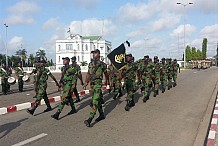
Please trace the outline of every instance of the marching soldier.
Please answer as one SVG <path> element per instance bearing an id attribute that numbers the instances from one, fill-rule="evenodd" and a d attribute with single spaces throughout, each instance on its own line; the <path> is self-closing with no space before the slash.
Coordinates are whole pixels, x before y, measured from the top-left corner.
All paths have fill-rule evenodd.
<path id="1" fill-rule="evenodd" d="M 86 76 L 85 84 L 84 85 L 84 89 L 90 82 L 90 84 L 92 91 L 92 100 L 91 104 L 92 110 L 88 119 L 84 121 L 84 122 L 88 128 L 89 127 L 92 125 L 90 125 L 96 113 L 98 109 L 99 115 L 99 117 L 94 121 L 98 121 L 97 122 L 102 120 L 106 118 L 105 117 L 103 110 L 102 105 L 104 102 L 102 98 L 103 97 L 102 90 L 102 84 L 103 74 L 105 75 L 105 79 L 106 85 L 109 85 L 109 77 L 107 71 L 107 66 L 104 62 L 100 61 L 100 51 L 97 49 L 91 52 L 92 54 L 93 52 L 93 58 L 91 62 L 89 63 L 88 68 L 88 72 Z"/>
<path id="2" fill-rule="evenodd" d="M 36 85 L 35 85 L 37 88 L 37 94 L 38 92 L 36 99 L 35 103 L 34 101 L 34 106 L 31 108 L 27 109 L 27 111 L 29 114 L 33 115 L 36 109 L 40 103 L 41 99 L 45 99 L 44 100 L 47 106 L 47 109 L 43 111 L 46 112 L 51 111 L 52 109 L 49 102 L 46 91 L 47 87 L 47 80 L 49 75 L 55 82 L 57 87 L 58 86 L 59 88 L 59 85 L 56 79 L 55 78 L 48 69 L 45 68 L 45 65 L 46 61 L 44 60 L 42 60 L 38 63 L 40 63 L 40 68 L 37 69 Z"/>
<path id="3" fill-rule="evenodd" d="M 114 89 L 115 94 L 113 98 L 115 100 L 117 97 L 121 97 L 122 96 L 121 85 L 122 87 L 121 81 L 122 77 L 121 73 L 122 74 L 121 70 L 116 69 L 112 64 L 108 66 L 109 73 L 110 79 L 110 88 L 113 87 Z"/>
<path id="4" fill-rule="evenodd" d="M 2 91 L 4 95 L 7 95 L 8 89 L 8 71 L 7 73 L 6 67 L 3 63 L 2 66 L 1 70 L 0 68 L 1 83 L 2 87 Z"/>
<path id="5" fill-rule="evenodd" d="M 126 60 L 127 64 L 125 68 L 123 68 L 123 72 L 122 75 L 124 78 L 125 86 L 127 87 L 125 87 L 127 91 L 127 103 L 124 110 L 129 111 L 131 107 L 135 106 L 134 97 L 134 93 L 133 95 L 135 87 L 133 86 L 136 85 L 132 82 L 135 82 L 136 74 L 136 70 L 137 72 L 138 67 L 136 63 L 133 63 L 132 58 L 133 60 L 132 54 L 127 54 L 126 56 Z"/>
<path id="6" fill-rule="evenodd" d="M 177 84 L 177 81 L 176 83 L 178 71 L 178 69 L 180 74 L 180 69 L 179 64 L 178 64 L 176 59 L 175 58 L 172 65 L 173 71 L 172 76 L 174 84 L 173 82 L 173 84 L 174 88 Z"/>
<path id="7" fill-rule="evenodd" d="M 145 101 L 149 100 L 151 86 L 150 85 L 152 81 L 152 76 L 153 70 L 154 68 L 153 63 L 150 62 L 149 60 L 150 60 L 148 55 L 147 55 L 145 56 L 144 57 L 144 61 L 145 62 L 141 63 L 140 68 L 141 72 L 142 70 L 141 75 L 142 83 L 142 87 L 141 89 L 144 96 L 143 101 L 143 102 L 147 102 Z"/>
<path id="8" fill-rule="evenodd" d="M 160 75 L 160 65 L 158 59 L 158 57 L 156 56 L 154 56 L 154 76 L 153 80 L 154 88 L 154 97 L 156 97 L 159 93 L 159 89 Z"/>
<path id="9" fill-rule="evenodd" d="M 30 75 L 34 74 L 34 75 L 33 79 L 34 78 L 33 82 L 34 86 L 35 96 L 32 97 L 35 98 L 37 97 L 37 90 L 36 81 L 37 75 L 37 71 L 40 67 L 40 64 L 39 63 L 35 63 L 35 67 L 30 74 Z"/>
<path id="10" fill-rule="evenodd" d="M 71 111 L 67 114 L 69 115 L 73 114 L 77 112 L 75 108 L 75 106 L 72 97 L 72 93 L 74 90 L 76 85 L 77 77 L 77 70 L 73 68 L 69 65 L 70 59 L 67 57 L 63 58 L 62 57 L 64 66 L 62 69 L 62 75 L 59 83 L 61 87 L 62 85 L 63 91 L 62 96 L 62 100 L 56 113 L 53 115 L 51 117 L 57 120 L 59 119 L 59 116 L 63 109 L 65 105 L 69 103 L 71 107 Z"/>
<path id="11" fill-rule="evenodd" d="M 82 75 L 80 66 L 76 63 L 76 56 L 75 56 L 71 58 L 72 62 L 71 67 L 72 68 L 76 70 L 75 79 L 76 77 L 76 82 L 77 84 L 77 78 L 79 78 L 81 82 L 81 85 L 83 85 Z M 76 99 L 75 103 L 80 102 L 80 100 L 76 85 L 77 85 L 76 83 L 75 86 L 73 90 L 74 93 L 76 97 Z"/>
<path id="12" fill-rule="evenodd" d="M 18 67 L 15 68 L 16 75 L 18 78 L 18 86 L 19 92 L 23 92 L 23 79 L 22 79 L 24 75 L 24 70 L 23 72 L 22 64 L 20 63 L 18 63 Z"/>
<path id="13" fill-rule="evenodd" d="M 161 71 L 160 74 L 161 72 L 160 80 L 162 88 L 162 93 L 164 93 L 166 89 L 167 83 L 167 67 L 165 62 L 165 58 L 162 58 L 161 65 L 160 64 L 161 68 L 160 66 Z"/>
<path id="14" fill-rule="evenodd" d="M 9 77 L 11 76 L 12 72 L 12 68 L 9 66 L 7 66 L 6 69 L 7 72 Z M 10 91 L 10 84 L 8 82 L 7 87 L 9 93 Z"/>
<path id="15" fill-rule="evenodd" d="M 167 65 L 166 63 L 167 67 L 167 73 L 168 85 L 168 89 L 169 91 L 172 87 L 172 69 L 171 58 L 169 59 L 167 59 Z"/>

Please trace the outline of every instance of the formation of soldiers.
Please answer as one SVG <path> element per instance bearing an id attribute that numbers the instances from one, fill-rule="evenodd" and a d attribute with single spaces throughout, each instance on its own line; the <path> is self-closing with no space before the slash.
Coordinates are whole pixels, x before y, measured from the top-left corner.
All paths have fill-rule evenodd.
<path id="1" fill-rule="evenodd" d="M 143 95 L 143 102 L 147 102 L 149 98 L 152 91 L 154 97 L 158 96 L 160 89 L 164 93 L 167 89 L 169 90 L 177 85 L 177 74 L 180 69 L 178 64 L 176 60 L 161 58 L 161 63 L 156 55 L 153 60 L 147 55 L 143 58 L 136 61 L 134 61 L 132 54 L 127 54 L 125 59 L 127 64 L 120 69 L 119 70 L 111 64 L 112 65 L 107 66 L 104 62 L 100 60 L 100 51 L 97 49 L 93 51 L 92 50 L 93 58 L 88 66 L 88 71 L 85 78 L 85 82 L 83 82 L 80 66 L 76 62 L 76 57 L 71 57 L 72 63 L 73 64 L 69 64 L 71 59 L 67 57 L 62 58 L 64 65 L 61 70 L 61 78 L 59 82 L 58 82 L 49 70 L 45 68 L 46 61 L 42 59 L 38 59 L 36 64 L 36 68 L 31 72 L 35 74 L 34 80 L 34 84 L 35 96 L 36 100 L 33 107 L 26 110 L 29 114 L 33 115 L 41 100 L 43 98 L 48 108 L 43 111 L 46 112 L 51 111 L 52 108 L 49 102 L 46 90 L 47 88 L 47 80 L 49 75 L 53 79 L 56 84 L 58 90 L 62 89 L 62 100 L 58 107 L 58 109 L 55 114 L 51 115 L 52 118 L 58 120 L 61 113 L 65 105 L 70 105 L 71 109 L 68 115 L 76 113 L 77 111 L 74 104 L 75 103 L 80 101 L 79 95 L 76 87 L 77 83 L 78 77 L 84 89 L 90 84 L 92 91 L 92 99 L 90 104 L 91 110 L 88 118 L 84 122 L 87 127 L 91 127 L 92 120 L 93 120 L 98 110 L 100 116 L 94 120 L 97 122 L 103 120 L 105 116 L 102 105 L 104 104 L 102 89 L 102 84 L 110 86 L 109 93 L 113 95 L 113 99 L 115 100 L 123 95 L 126 90 L 126 94 L 127 93 L 125 110 L 128 111 L 135 106 L 134 98 L 134 94 L 139 86 Z M 73 92 L 76 96 L 76 100 L 74 103 L 72 96 Z M 1 70 L 0 74 L 5 74 Z M 104 79 L 105 83 L 103 83 L 103 76 L 105 77 Z M 21 85 L 19 82 L 19 88 Z"/>

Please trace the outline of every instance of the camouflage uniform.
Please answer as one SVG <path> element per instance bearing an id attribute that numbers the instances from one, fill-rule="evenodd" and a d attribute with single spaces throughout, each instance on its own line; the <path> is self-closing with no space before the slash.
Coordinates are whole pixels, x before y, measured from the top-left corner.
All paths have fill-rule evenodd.
<path id="1" fill-rule="evenodd" d="M 173 86 L 175 87 L 177 84 L 176 80 L 177 80 L 178 69 L 180 73 L 180 69 L 179 65 L 175 59 L 172 64 L 173 71 L 172 76 L 174 82 Z"/>
<path id="2" fill-rule="evenodd" d="M 154 75 L 152 76 L 154 76 L 153 80 L 154 86 L 154 97 L 155 97 L 159 94 L 159 90 L 160 76 L 160 66 L 159 61 L 157 56 L 155 56 L 154 59 L 154 73 L 153 71 Z"/>
<path id="3" fill-rule="evenodd" d="M 116 99 L 119 95 L 119 97 L 122 96 L 121 87 L 122 86 L 121 81 L 122 77 L 121 74 L 121 70 L 116 69 L 112 64 L 108 66 L 109 76 L 110 74 L 110 79 L 111 87 L 114 87 L 114 90 L 115 94 L 113 98 Z"/>
<path id="4" fill-rule="evenodd" d="M 172 82 L 172 70 L 173 72 L 172 67 L 171 60 L 169 59 L 167 59 L 167 65 L 166 63 L 167 68 L 167 72 L 168 86 L 168 91 L 171 87 L 172 89 L 172 84 L 171 86 Z"/>
<path id="5" fill-rule="evenodd" d="M 127 91 L 127 103 L 125 109 L 127 111 L 129 111 L 131 107 L 135 105 L 134 98 L 134 94 L 133 94 L 135 89 L 134 85 L 135 85 L 136 72 L 138 69 L 138 68 L 137 64 L 132 62 L 128 62 L 126 66 L 123 69 L 123 73 L 122 73 L 124 78 L 125 86 L 127 87 L 125 87 Z M 131 57 L 133 56 L 130 54 L 125 55 Z"/>
<path id="6" fill-rule="evenodd" d="M 143 101 L 145 102 L 149 99 L 150 93 L 150 89 L 151 89 L 150 85 L 152 81 L 151 79 L 152 77 L 152 73 L 154 69 L 153 63 L 149 62 L 148 59 L 149 59 L 148 56 L 146 56 L 144 61 L 142 62 L 141 62 L 140 66 L 142 82 L 142 92 L 144 95 Z"/>
<path id="7" fill-rule="evenodd" d="M 6 95 L 8 91 L 8 71 L 7 73 L 6 69 L 2 68 L 0 70 L 1 81 L 2 89 L 3 94 Z"/>
<path id="8" fill-rule="evenodd" d="M 22 79 L 24 75 L 24 72 L 22 67 L 17 67 L 16 66 L 15 71 L 18 77 L 18 84 L 19 92 L 23 92 L 23 79 Z"/>
<path id="9" fill-rule="evenodd" d="M 167 83 L 167 67 L 165 62 L 165 58 L 162 58 L 162 63 L 160 65 L 161 73 L 160 80 L 162 87 L 162 93 L 164 93 L 166 89 Z"/>
<path id="10" fill-rule="evenodd" d="M 77 102 L 81 101 L 80 100 L 79 95 L 77 88 L 76 84 L 77 85 L 78 74 L 82 73 L 81 72 L 81 69 L 79 65 L 75 62 L 72 64 L 71 63 L 71 68 L 75 70 L 76 71 L 74 76 L 75 76 L 76 79 L 75 84 L 76 82 L 75 86 L 72 91 L 75 95 L 76 97 Z"/>

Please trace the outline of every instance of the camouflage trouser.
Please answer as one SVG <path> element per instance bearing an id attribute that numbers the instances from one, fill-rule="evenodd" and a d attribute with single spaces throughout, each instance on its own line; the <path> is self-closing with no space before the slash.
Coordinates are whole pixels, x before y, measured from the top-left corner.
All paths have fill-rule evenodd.
<path id="1" fill-rule="evenodd" d="M 34 90 L 36 94 L 35 95 L 36 98 L 38 94 L 38 91 L 36 85 L 36 81 L 33 82 L 34 86 Z"/>
<path id="2" fill-rule="evenodd" d="M 37 97 L 35 103 L 34 101 L 34 105 L 33 108 L 37 108 L 40 103 L 41 99 L 45 99 L 44 100 L 48 108 L 50 108 L 51 107 L 48 99 L 46 91 L 47 87 L 47 82 L 43 83 L 39 83 L 37 90 L 38 89 L 37 91 L 38 93 L 36 97 Z"/>
<path id="3" fill-rule="evenodd" d="M 3 94 L 6 94 L 8 91 L 8 78 L 2 78 L 1 80 L 2 90 Z"/>
<path id="4" fill-rule="evenodd" d="M 96 113 L 98 109 L 99 113 L 103 113 L 102 102 L 102 96 L 103 98 L 102 89 L 102 83 L 100 82 L 94 82 L 94 85 L 91 85 L 92 91 L 92 112 L 91 110 L 89 118 L 92 119 L 93 119 L 96 114 Z"/>
<path id="5" fill-rule="evenodd" d="M 156 72 L 158 73 L 155 73 L 154 84 L 154 91 L 158 91 L 159 90 L 160 76 L 160 72 Z"/>
<path id="6" fill-rule="evenodd" d="M 172 80 L 172 74 L 171 73 L 167 73 L 168 85 L 169 86 L 171 86 Z"/>
<path id="7" fill-rule="evenodd" d="M 122 83 L 121 85 L 121 80 L 118 78 L 114 78 L 112 82 L 113 84 L 114 90 L 115 88 L 114 93 L 117 94 L 118 94 L 121 89 Z"/>
<path id="8" fill-rule="evenodd" d="M 133 79 L 126 79 L 125 82 L 127 93 L 127 101 L 132 101 L 134 97 L 133 90 L 134 92 L 134 84 L 135 80 Z"/>
<path id="9" fill-rule="evenodd" d="M 70 81 L 71 82 L 64 83 L 63 87 L 62 100 L 60 104 L 59 105 L 58 111 L 60 112 L 62 111 L 64 107 L 67 103 L 69 100 L 70 105 L 73 110 L 74 106 L 74 103 L 72 97 L 72 92 L 75 87 L 75 80 L 74 82 Z"/>
<path id="10" fill-rule="evenodd" d="M 142 91 L 142 94 L 143 92 L 144 96 L 148 96 L 149 98 L 150 94 L 150 93 L 149 89 L 150 91 L 151 78 L 149 76 L 142 76 L 142 89 L 141 87 Z"/>
<path id="11" fill-rule="evenodd" d="M 167 77 L 166 73 L 162 73 L 164 74 L 161 74 L 161 79 L 160 77 L 161 84 L 163 89 L 166 89 L 167 83 Z"/>
<path id="12" fill-rule="evenodd" d="M 176 72 L 172 74 L 172 76 L 174 83 L 176 83 L 177 77 L 177 72 Z"/>
<path id="13" fill-rule="evenodd" d="M 23 90 L 23 82 L 22 77 L 19 77 L 18 80 L 18 88 L 21 93 Z"/>

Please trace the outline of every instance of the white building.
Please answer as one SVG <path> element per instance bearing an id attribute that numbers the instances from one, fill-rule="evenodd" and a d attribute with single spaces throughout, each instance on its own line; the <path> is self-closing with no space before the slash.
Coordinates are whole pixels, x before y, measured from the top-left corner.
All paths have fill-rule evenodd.
<path id="1" fill-rule="evenodd" d="M 111 48 L 112 48 L 111 42 L 105 40 L 100 36 L 81 36 L 77 34 L 78 35 L 71 35 L 65 39 L 63 40 L 56 40 L 56 69 L 60 69 L 63 65 L 62 57 L 67 57 L 72 58 L 70 57 L 76 56 L 78 65 L 79 64 L 81 64 L 81 62 L 85 61 L 88 63 L 89 63 L 92 57 L 91 51 L 95 49 L 99 49 L 100 51 L 101 60 L 105 59 L 104 60 L 104 61 L 107 65 L 109 62 L 109 58 L 108 60 L 107 55 L 111 52 Z"/>

